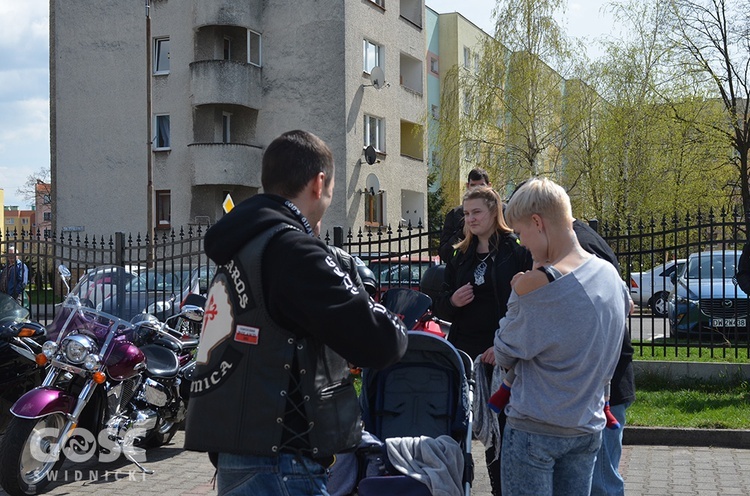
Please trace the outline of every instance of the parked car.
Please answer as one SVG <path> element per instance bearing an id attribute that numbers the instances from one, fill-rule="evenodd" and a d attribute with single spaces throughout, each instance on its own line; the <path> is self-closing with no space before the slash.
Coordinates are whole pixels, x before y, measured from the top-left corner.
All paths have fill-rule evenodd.
<path id="1" fill-rule="evenodd" d="M 419 290 L 421 278 L 425 271 L 430 267 L 439 263 L 439 258 L 435 257 L 415 255 L 414 256 L 390 257 L 376 259 L 372 259 L 366 262 L 375 275 L 379 286 L 376 296 L 376 300 L 379 301 L 380 294 L 392 287 L 404 287 L 416 290 Z"/>
<path id="2" fill-rule="evenodd" d="M 686 264 L 686 259 L 679 259 L 677 260 L 671 260 L 658 265 L 647 271 L 643 272 L 632 273 L 629 284 L 631 297 L 637 305 L 650 307 L 654 315 L 658 317 L 667 317 L 667 303 L 669 294 L 673 288 L 673 284 L 670 277 L 673 272 L 680 273 Z"/>
<path id="3" fill-rule="evenodd" d="M 747 337 L 748 311 L 750 304 L 750 298 L 737 286 L 735 274 L 741 251 L 725 251 L 715 250 L 696 253 L 689 255 L 685 269 L 678 275 L 673 273 L 674 287 L 668 302 L 668 314 L 670 326 L 670 334 L 674 337 L 683 337 L 694 334 L 726 340 L 741 334 Z"/>
<path id="4" fill-rule="evenodd" d="M 190 293 L 205 294 L 207 286 L 213 276 L 213 268 L 197 267 L 181 270 L 177 268 L 173 270 L 165 270 L 161 268 L 123 267 L 111 266 L 97 272 L 97 277 L 89 279 L 90 273 L 84 274 L 79 282 L 79 287 L 83 293 L 79 296 L 97 309 L 127 320 L 145 311 L 154 315 L 162 321 L 179 312 L 182 303 Z"/>

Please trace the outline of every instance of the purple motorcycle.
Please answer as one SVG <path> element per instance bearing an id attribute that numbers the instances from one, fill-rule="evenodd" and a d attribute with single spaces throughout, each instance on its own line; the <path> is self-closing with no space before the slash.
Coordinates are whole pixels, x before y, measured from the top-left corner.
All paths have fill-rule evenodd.
<path id="1" fill-rule="evenodd" d="M 185 404 L 180 394 L 180 359 L 185 344 L 150 318 L 133 323 L 96 309 L 97 301 L 91 297 L 111 295 L 126 290 L 129 275 L 121 267 L 105 266 L 88 272 L 73 289 L 58 309 L 53 323 L 47 329 L 50 340 L 44 344 L 36 362 L 48 361 L 49 371 L 41 385 L 20 397 L 10 410 L 14 416 L 0 445 L 0 485 L 11 495 L 37 494 L 53 479 L 66 458 L 74 462 L 84 462 L 95 456 L 101 462 L 113 461 L 122 456 L 134 463 L 145 473 L 151 472 L 141 464 L 146 461 L 144 448 L 162 445 L 170 441 L 185 416 Z M 71 273 L 62 265 L 59 270 L 66 285 Z"/>

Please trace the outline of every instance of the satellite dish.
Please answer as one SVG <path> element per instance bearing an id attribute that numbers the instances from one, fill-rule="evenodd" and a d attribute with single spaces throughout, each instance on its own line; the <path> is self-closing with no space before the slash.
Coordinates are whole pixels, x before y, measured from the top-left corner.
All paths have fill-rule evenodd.
<path id="1" fill-rule="evenodd" d="M 371 71 L 370 76 L 370 80 L 373 86 L 379 91 L 385 84 L 385 78 L 383 69 L 379 66 L 375 66 Z"/>
<path id="2" fill-rule="evenodd" d="M 376 161 L 377 157 L 376 156 L 376 151 L 372 145 L 368 145 L 365 149 L 364 153 L 366 162 L 370 165 L 373 165 Z"/>

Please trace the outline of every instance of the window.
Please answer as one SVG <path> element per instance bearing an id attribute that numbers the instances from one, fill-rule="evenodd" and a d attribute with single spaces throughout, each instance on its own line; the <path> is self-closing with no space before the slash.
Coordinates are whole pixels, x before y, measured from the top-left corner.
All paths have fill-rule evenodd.
<path id="1" fill-rule="evenodd" d="M 170 190 L 156 190 L 156 224 L 157 228 L 169 228 L 171 223 L 171 194 Z"/>
<path id="2" fill-rule="evenodd" d="M 51 202 L 51 195 L 49 194 L 44 194 L 43 197 L 43 203 L 46 204 L 50 204 Z"/>
<path id="3" fill-rule="evenodd" d="M 468 69 L 469 68 L 471 67 L 471 52 L 469 48 L 465 46 L 463 50 L 464 54 L 464 67 Z"/>
<path id="4" fill-rule="evenodd" d="M 29 219 L 27 218 L 22 218 L 21 220 L 21 224 L 24 225 L 28 225 L 29 223 Z"/>
<path id="5" fill-rule="evenodd" d="M 384 150 L 384 123 L 383 119 L 365 114 L 364 119 L 364 147 L 371 145 L 375 148 L 376 151 L 383 152 Z"/>
<path id="6" fill-rule="evenodd" d="M 231 39 L 227 37 L 224 38 L 223 51 L 223 59 L 226 60 L 231 60 Z"/>
<path id="7" fill-rule="evenodd" d="M 365 192 L 365 226 L 383 226 L 383 191 L 375 191 L 372 187 Z"/>
<path id="8" fill-rule="evenodd" d="M 14 225 L 15 223 L 15 219 L 11 218 L 7 218 L 6 220 L 6 224 L 10 225 Z"/>
<path id="9" fill-rule="evenodd" d="M 222 117 L 222 143 L 231 143 L 230 125 L 231 123 L 231 113 L 223 112 Z"/>
<path id="10" fill-rule="evenodd" d="M 379 6 L 384 9 L 385 7 L 385 0 L 369 0 L 373 3 Z"/>
<path id="11" fill-rule="evenodd" d="M 435 57 L 430 57 L 430 72 L 434 74 L 435 75 L 439 75 L 439 63 L 437 58 Z"/>
<path id="12" fill-rule="evenodd" d="M 479 73 L 480 67 L 480 58 L 478 53 L 475 53 L 474 56 L 474 69 L 475 73 Z"/>
<path id="13" fill-rule="evenodd" d="M 43 215 L 43 220 L 46 221 L 51 221 L 52 217 L 52 216 L 51 212 L 44 212 Z"/>
<path id="14" fill-rule="evenodd" d="M 248 45 L 247 49 L 248 55 L 248 63 L 260 67 L 262 62 L 261 55 L 261 36 L 259 33 L 249 30 L 247 40 Z"/>
<path id="15" fill-rule="evenodd" d="M 473 141 L 467 141 L 464 143 L 465 151 L 465 158 L 467 161 L 478 162 L 479 158 L 479 152 L 478 143 Z"/>
<path id="16" fill-rule="evenodd" d="M 383 65 L 383 47 L 370 41 L 365 39 L 363 42 L 364 49 L 363 54 L 363 71 L 369 74 L 375 66 L 382 67 Z"/>
<path id="17" fill-rule="evenodd" d="M 470 116 L 472 112 L 472 107 L 473 105 L 471 93 L 467 90 L 465 90 L 464 93 L 463 108 L 463 112 L 466 116 Z"/>
<path id="18" fill-rule="evenodd" d="M 170 129 L 170 115 L 155 115 L 155 126 L 154 149 L 157 150 L 165 150 L 171 148 Z"/>
<path id="19" fill-rule="evenodd" d="M 154 63 L 154 74 L 168 74 L 170 70 L 170 45 L 169 38 L 155 38 Z"/>

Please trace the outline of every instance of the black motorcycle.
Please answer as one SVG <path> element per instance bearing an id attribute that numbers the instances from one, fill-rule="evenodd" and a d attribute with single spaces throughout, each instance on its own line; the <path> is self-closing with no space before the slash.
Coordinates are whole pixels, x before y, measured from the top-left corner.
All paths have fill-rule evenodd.
<path id="1" fill-rule="evenodd" d="M 0 293 L 0 433 L 4 432 L 12 416 L 8 410 L 22 394 L 40 385 L 46 372 L 44 368 L 37 365 L 34 357 L 41 352 L 41 345 L 46 338 L 46 330 L 42 325 L 28 321 L 29 311 L 7 294 Z"/>

